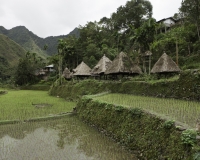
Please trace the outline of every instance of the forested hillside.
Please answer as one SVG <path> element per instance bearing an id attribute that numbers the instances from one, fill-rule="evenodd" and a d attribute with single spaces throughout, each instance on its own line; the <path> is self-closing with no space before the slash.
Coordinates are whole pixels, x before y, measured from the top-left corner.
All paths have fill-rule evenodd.
<path id="1" fill-rule="evenodd" d="M 9 30 L 6 29 L 2 26 L 0 26 L 0 33 L 5 35 L 9 37 L 11 39 L 22 46 L 26 51 L 29 51 L 35 53 L 39 56 L 44 57 L 46 57 L 57 53 L 57 51 L 56 47 L 59 39 L 68 37 L 68 35 L 72 35 L 72 34 L 77 36 L 79 35 L 77 27 L 71 32 L 67 35 L 57 36 L 52 36 L 45 38 L 41 38 L 36 35 L 30 31 L 24 26 L 18 26 L 13 28 Z"/>
<path id="2" fill-rule="evenodd" d="M 152 16 L 152 11 L 153 7 L 149 0 L 131 0 L 126 2 L 126 4 L 118 7 L 114 13 L 112 13 L 110 17 L 102 17 L 99 21 L 89 22 L 85 25 L 74 29 L 70 34 L 66 35 L 43 38 L 45 39 L 39 37 L 24 27 L 20 26 L 8 30 L 3 27 L 0 27 L 0 33 L 4 34 L 25 48 L 31 56 L 25 58 L 25 62 L 32 60 L 33 65 L 35 62 L 35 55 L 39 58 L 44 57 L 49 55 L 48 59 L 48 63 L 54 64 L 57 69 L 59 65 L 60 70 L 67 67 L 71 70 L 75 68 L 83 60 L 89 67 L 93 68 L 104 54 L 112 61 L 121 51 L 126 52 L 128 56 L 132 58 L 136 64 L 142 68 L 144 73 L 146 74 L 144 64 L 146 63 L 144 56 L 146 51 L 150 51 L 152 53 L 150 70 L 161 55 L 165 52 L 177 63 L 181 70 L 194 69 L 199 69 L 200 67 L 200 0 L 185 0 L 182 2 L 178 13 L 174 13 L 171 17 L 164 17 L 162 19 L 169 18 L 175 22 L 173 25 L 171 23 L 167 25 L 161 21 L 157 21 Z M 43 64 L 47 62 L 39 61 Z M 33 71 L 36 68 L 32 68 Z"/>
<path id="3" fill-rule="evenodd" d="M 23 48 L 18 44 L 6 36 L 1 34 L 0 35 L 0 80 L 4 80 L 8 78 L 14 73 L 12 68 L 17 65 L 20 58 L 24 57 L 26 52 L 24 48 Z"/>
<path id="4" fill-rule="evenodd" d="M 6 63 L 7 63 L 12 66 L 16 65 L 17 64 L 19 59 L 23 57 L 24 57 L 26 52 L 24 48 L 23 48 L 18 44 L 6 36 L 1 34 L 0 35 L 0 55 L 1 59 L 4 59 Z"/>

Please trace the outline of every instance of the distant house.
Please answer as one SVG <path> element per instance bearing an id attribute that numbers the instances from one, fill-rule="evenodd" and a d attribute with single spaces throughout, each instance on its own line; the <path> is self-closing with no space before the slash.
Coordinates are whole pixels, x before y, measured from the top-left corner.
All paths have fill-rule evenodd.
<path id="1" fill-rule="evenodd" d="M 35 75 L 39 77 L 42 77 L 42 79 L 47 80 L 48 78 L 49 73 L 55 72 L 54 66 L 52 63 L 51 65 L 45 66 L 45 67 L 41 69 L 37 69 L 35 72 Z"/>
<path id="2" fill-rule="evenodd" d="M 45 72 L 54 72 L 55 71 L 54 66 L 54 64 L 50 64 L 52 65 L 45 66 L 44 69 Z"/>
<path id="3" fill-rule="evenodd" d="M 162 34 L 164 32 L 165 33 L 173 26 L 179 22 L 179 20 L 176 20 L 172 17 L 167 17 L 169 18 L 165 18 L 158 21 L 155 23 L 161 24 L 160 31 Z"/>

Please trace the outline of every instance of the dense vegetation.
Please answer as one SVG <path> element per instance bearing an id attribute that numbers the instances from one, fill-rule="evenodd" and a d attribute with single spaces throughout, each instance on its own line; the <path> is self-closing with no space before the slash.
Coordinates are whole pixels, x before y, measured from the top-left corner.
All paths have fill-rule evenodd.
<path id="1" fill-rule="evenodd" d="M 191 0 L 193 1 L 186 0 L 182 3 L 178 13 L 175 13 L 173 18 L 177 23 L 166 32 L 160 32 L 164 29 L 164 24 L 156 23 L 156 20 L 152 16 L 152 6 L 150 2 L 145 0 L 130 0 L 124 5 L 117 8 L 117 11 L 112 14 L 110 18 L 104 17 L 98 22 L 89 22 L 84 26 L 79 26 L 80 37 L 78 38 L 71 36 L 64 40 L 65 44 L 63 52 L 63 66 L 66 66 L 71 69 L 75 68 L 77 64 L 81 62 L 82 60 L 92 68 L 104 54 L 112 60 L 121 51 L 125 51 L 137 63 L 142 66 L 143 61 L 142 56 L 145 51 L 149 50 L 153 53 L 152 58 L 152 64 L 154 64 L 163 53 L 164 51 L 173 58 L 173 59 L 183 70 L 188 69 L 194 69 L 199 68 L 200 57 L 199 52 L 200 47 L 199 28 L 199 17 L 200 0 Z M 168 18 L 167 16 L 162 18 Z"/>
<path id="2" fill-rule="evenodd" d="M 158 115 L 156 116 L 162 116 L 166 118 L 166 117 L 170 119 L 184 123 L 188 125 L 192 128 L 196 128 L 196 121 L 199 117 L 199 113 L 200 107 L 198 102 L 186 101 L 177 100 L 173 99 L 157 98 L 151 97 L 137 96 L 122 94 L 105 94 L 107 95 L 98 96 L 94 98 L 93 99 L 97 100 L 103 103 L 109 103 L 130 108 L 139 108 L 148 112 L 153 113 Z"/>
<path id="3" fill-rule="evenodd" d="M 17 68 L 16 66 L 16 71 L 14 77 L 15 83 L 19 85 L 30 84 L 32 84 L 40 81 L 42 79 L 38 76 L 36 76 L 36 73 L 40 71 L 40 69 L 44 67 L 46 63 L 45 62 L 42 58 L 37 56 L 36 53 L 33 53 L 27 52 L 25 56 L 25 57 L 20 59 Z"/>
<path id="4" fill-rule="evenodd" d="M 15 66 L 18 62 L 18 60 L 24 56 L 26 52 L 21 46 L 6 36 L 1 34 L 0 35 L 0 49 L 1 47 L 0 52 L 1 62 L 6 63 L 7 63 L 11 66 Z"/>
<path id="5" fill-rule="evenodd" d="M 143 55 L 148 49 L 153 53 L 152 58 L 152 64 L 154 64 L 163 53 L 164 51 L 173 58 L 182 70 L 191 69 L 198 69 L 200 66 L 200 56 L 199 51 L 200 47 L 199 24 L 199 7 L 200 0 L 193 0 L 191 1 L 187 0 L 183 1 L 179 9 L 179 13 L 175 13 L 173 18 L 178 22 L 166 32 L 162 32 L 164 25 L 156 22 L 156 21 L 152 16 L 152 9 L 153 7 L 149 1 L 145 0 L 130 0 L 124 5 L 117 8 L 116 12 L 112 13 L 111 17 L 102 17 L 99 22 L 89 22 L 84 26 L 80 26 L 70 33 L 69 35 L 63 36 L 40 38 L 22 26 L 16 27 L 10 30 L 0 27 L 0 33 L 4 34 L 17 42 L 29 51 L 30 53 L 35 54 L 41 58 L 47 55 L 53 55 L 47 58 L 49 64 L 54 64 L 56 69 L 61 73 L 64 68 L 67 67 L 71 70 L 75 68 L 82 60 L 93 69 L 94 66 L 104 54 L 109 58 L 113 60 L 120 51 L 125 51 L 142 69 L 143 61 L 144 63 Z"/>
<path id="6" fill-rule="evenodd" d="M 133 150 L 135 152 L 139 160 L 152 159 L 167 159 L 186 160 L 199 159 L 199 148 L 197 138 L 196 140 L 197 132 L 191 129 L 186 130 L 180 126 L 177 126 L 172 120 L 168 120 L 164 119 L 135 107 L 127 108 L 123 106 L 116 104 L 111 104 L 96 100 L 91 97 L 85 96 L 78 102 L 77 107 L 77 112 L 79 117 L 86 122 L 95 127 L 102 132 L 107 135 L 111 137 L 124 146 L 126 146 L 129 150 Z"/>
<path id="7" fill-rule="evenodd" d="M 8 80 L 14 74 L 15 68 L 14 68 L 17 64 L 19 59 L 23 57 L 25 55 L 26 51 L 18 44 L 7 37 L 7 36 L 0 34 L 0 82 Z"/>

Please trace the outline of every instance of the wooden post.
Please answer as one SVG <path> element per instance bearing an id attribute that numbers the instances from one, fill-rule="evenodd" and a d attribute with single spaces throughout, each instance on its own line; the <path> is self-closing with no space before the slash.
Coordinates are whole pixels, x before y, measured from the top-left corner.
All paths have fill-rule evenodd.
<path id="1" fill-rule="evenodd" d="M 151 55 L 149 55 L 149 74 L 150 76 L 151 66 Z"/>

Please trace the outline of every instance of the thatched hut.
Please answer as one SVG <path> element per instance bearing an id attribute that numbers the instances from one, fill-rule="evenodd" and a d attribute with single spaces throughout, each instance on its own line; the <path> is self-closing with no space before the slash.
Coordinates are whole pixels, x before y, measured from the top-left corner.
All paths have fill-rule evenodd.
<path id="1" fill-rule="evenodd" d="M 72 71 L 71 73 L 70 70 L 66 67 L 63 72 L 62 76 L 66 79 L 71 79 L 73 75 Z"/>
<path id="2" fill-rule="evenodd" d="M 91 68 L 82 61 L 75 69 L 73 69 L 74 74 L 73 75 L 73 76 L 82 77 L 86 77 L 91 76 Z"/>
<path id="3" fill-rule="evenodd" d="M 179 72 L 181 71 L 177 64 L 172 60 L 172 58 L 165 53 L 158 59 L 158 60 L 154 65 L 151 71 L 151 73 L 174 73 Z"/>
<path id="4" fill-rule="evenodd" d="M 104 75 L 104 74 L 106 70 L 112 63 L 112 62 L 109 58 L 104 55 L 99 61 L 96 66 L 92 69 L 91 74 L 94 76 L 99 76 Z"/>
<path id="5" fill-rule="evenodd" d="M 120 52 L 118 56 L 114 59 L 110 67 L 108 67 L 108 68 L 105 72 L 105 74 L 116 75 L 120 74 L 123 75 L 128 75 L 141 74 L 142 72 L 141 68 L 137 65 L 133 63 L 133 62 L 124 52 Z"/>

